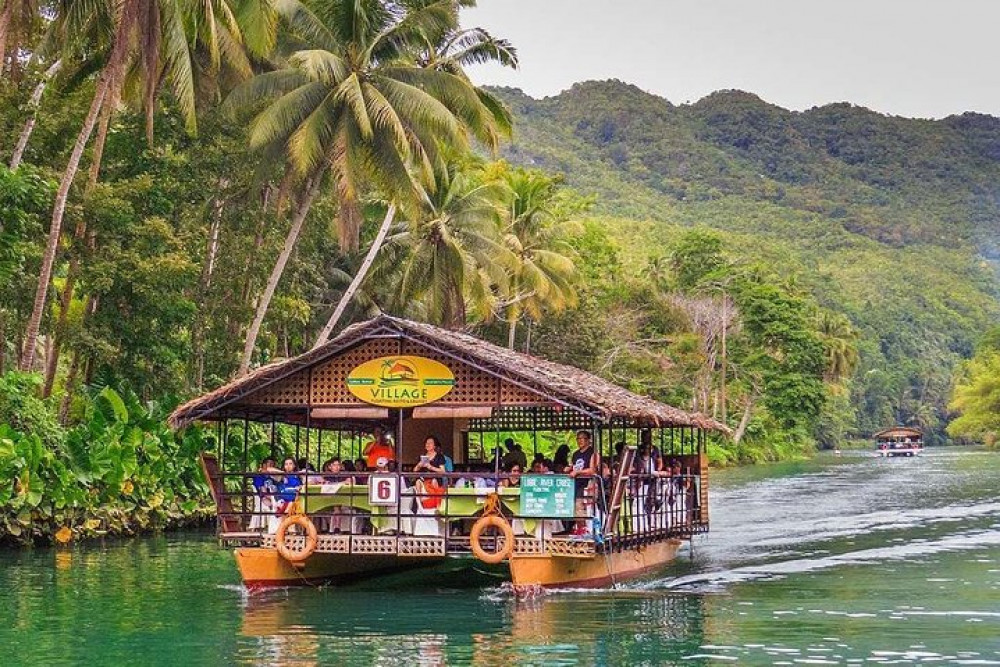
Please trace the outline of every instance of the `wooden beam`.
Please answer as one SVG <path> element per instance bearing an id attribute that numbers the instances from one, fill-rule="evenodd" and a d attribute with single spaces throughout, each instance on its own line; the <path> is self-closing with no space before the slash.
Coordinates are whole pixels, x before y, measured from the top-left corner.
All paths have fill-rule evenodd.
<path id="1" fill-rule="evenodd" d="M 386 408 L 370 407 L 343 407 L 341 408 L 312 408 L 310 415 L 312 419 L 387 419 L 390 411 Z"/>
<path id="2" fill-rule="evenodd" d="M 412 415 L 414 419 L 451 418 L 488 418 L 492 416 L 493 407 L 489 406 L 466 406 L 456 407 L 430 406 L 428 407 L 415 407 Z"/>

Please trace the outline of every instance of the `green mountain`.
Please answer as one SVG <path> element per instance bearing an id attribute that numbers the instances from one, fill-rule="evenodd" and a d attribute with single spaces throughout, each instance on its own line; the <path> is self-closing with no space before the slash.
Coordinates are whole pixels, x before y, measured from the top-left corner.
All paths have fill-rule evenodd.
<path id="1" fill-rule="evenodd" d="M 691 105 L 678 106 L 620 81 L 580 83 L 557 96 L 536 100 L 510 88 L 497 90 L 515 113 L 516 137 L 504 156 L 512 162 L 562 173 L 571 187 L 597 197 L 596 214 L 640 266 L 664 251 L 685 227 L 706 226 L 723 234 L 728 252 L 740 261 L 758 261 L 780 271 L 825 306 L 845 314 L 860 332 L 861 363 L 851 384 L 855 433 L 860 436 L 894 422 L 917 423 L 939 433 L 949 417 L 946 408 L 956 362 L 970 355 L 980 334 L 1000 317 L 1000 300 L 994 262 L 1000 258 L 1000 118 L 970 113 L 935 121 L 886 116 L 851 104 L 834 104 L 799 112 L 785 110 L 744 91 L 719 91 Z"/>

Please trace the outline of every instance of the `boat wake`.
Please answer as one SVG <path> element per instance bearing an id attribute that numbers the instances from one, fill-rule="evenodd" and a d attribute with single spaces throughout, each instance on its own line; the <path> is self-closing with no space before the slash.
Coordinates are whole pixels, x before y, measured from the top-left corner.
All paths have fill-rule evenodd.
<path id="1" fill-rule="evenodd" d="M 781 578 L 790 574 L 804 573 L 848 565 L 866 565 L 913 560 L 944 552 L 968 551 L 988 547 L 1000 547 L 1000 529 L 990 529 L 963 534 L 947 536 L 937 540 L 916 541 L 895 545 L 865 549 L 817 557 L 807 557 L 700 573 L 678 577 L 630 583 L 621 588 L 639 591 L 668 590 L 680 592 L 705 593 L 720 592 L 730 584 Z"/>

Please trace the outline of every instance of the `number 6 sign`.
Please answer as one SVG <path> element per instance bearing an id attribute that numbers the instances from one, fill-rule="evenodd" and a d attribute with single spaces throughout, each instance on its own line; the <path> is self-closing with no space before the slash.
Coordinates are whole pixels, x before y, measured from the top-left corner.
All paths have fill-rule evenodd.
<path id="1" fill-rule="evenodd" d="M 384 475 L 374 474 L 369 476 L 369 504 L 373 506 L 380 506 L 395 505 L 398 500 L 398 477 L 394 475 Z"/>

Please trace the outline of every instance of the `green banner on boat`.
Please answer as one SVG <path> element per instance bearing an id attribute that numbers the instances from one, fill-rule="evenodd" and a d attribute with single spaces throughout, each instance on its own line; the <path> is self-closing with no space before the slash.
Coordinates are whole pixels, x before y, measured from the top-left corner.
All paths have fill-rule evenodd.
<path id="1" fill-rule="evenodd" d="M 574 514 L 575 486 L 572 478 L 562 475 L 523 475 L 521 481 L 520 515 L 525 517 L 572 518 Z"/>

